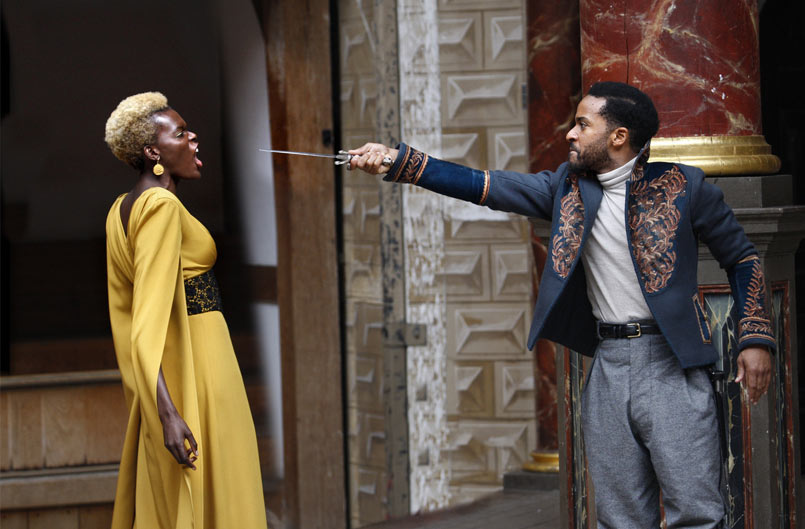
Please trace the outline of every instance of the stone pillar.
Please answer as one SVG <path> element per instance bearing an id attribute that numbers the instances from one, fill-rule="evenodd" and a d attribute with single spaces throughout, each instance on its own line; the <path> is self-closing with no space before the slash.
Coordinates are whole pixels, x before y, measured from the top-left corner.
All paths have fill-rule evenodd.
<path id="1" fill-rule="evenodd" d="M 700 167 L 709 175 L 770 174 L 779 170 L 780 162 L 762 136 L 761 127 L 757 0 L 710 0 L 695 2 L 678 2 L 666 0 L 582 0 L 580 4 L 582 76 L 585 91 L 595 82 L 605 80 L 626 82 L 639 88 L 651 96 L 660 114 L 660 131 L 652 143 L 652 161 L 675 161 Z"/>
<path id="2" fill-rule="evenodd" d="M 526 3 L 528 68 L 529 171 L 536 172 L 546 168 L 553 169 L 566 160 L 568 151 L 565 136 L 573 121 L 581 89 L 579 34 L 578 1 L 558 2 L 551 0 L 531 0 Z M 535 472 L 559 472 L 557 408 L 557 345 L 546 340 L 540 340 L 535 347 L 534 366 L 538 443 L 530 461 L 523 468 Z M 532 226 L 532 246 L 536 276 L 533 290 L 536 296 L 547 253 L 546 237 Z"/>

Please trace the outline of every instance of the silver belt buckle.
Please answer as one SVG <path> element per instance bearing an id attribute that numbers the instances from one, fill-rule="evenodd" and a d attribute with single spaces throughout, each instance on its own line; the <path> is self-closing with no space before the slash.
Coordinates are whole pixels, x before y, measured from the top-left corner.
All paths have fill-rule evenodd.
<path id="1" fill-rule="evenodd" d="M 635 325 L 636 327 L 636 334 L 631 334 L 626 336 L 626 338 L 637 338 L 642 336 L 642 332 L 640 322 L 635 322 L 637 323 L 629 324 L 630 325 Z"/>

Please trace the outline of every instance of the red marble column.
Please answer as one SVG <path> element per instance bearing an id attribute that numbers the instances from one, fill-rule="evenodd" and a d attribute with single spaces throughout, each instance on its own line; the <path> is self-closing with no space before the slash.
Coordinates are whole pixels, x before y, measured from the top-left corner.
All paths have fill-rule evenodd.
<path id="1" fill-rule="evenodd" d="M 526 5 L 528 54 L 528 78 L 529 168 L 533 172 L 545 169 L 555 169 L 558 165 L 567 160 L 568 150 L 565 136 L 573 121 L 577 104 L 581 96 L 581 76 L 579 20 L 579 0 L 560 2 L 553 0 L 529 0 Z"/>
<path id="2" fill-rule="evenodd" d="M 567 159 L 568 150 L 565 136 L 573 121 L 577 104 L 581 96 L 581 80 L 579 10 L 578 0 L 559 2 L 552 0 L 529 0 L 526 5 L 528 56 L 529 171 L 536 172 L 543 169 L 554 169 Z M 534 361 L 538 442 L 533 462 L 525 467 L 530 470 L 558 470 L 558 446 L 556 345 L 546 340 L 539 340 L 534 351 Z M 534 289 L 535 298 L 547 254 L 547 248 L 542 239 L 532 231 L 532 246 L 536 271 Z"/>
<path id="3" fill-rule="evenodd" d="M 556 358 L 557 350 L 556 344 L 547 340 L 539 339 L 535 347 L 535 367 L 536 410 L 538 437 L 537 451 L 558 451 L 557 380 Z M 547 247 L 541 238 L 532 232 L 532 247 L 537 273 L 536 279 L 540 279 L 547 257 Z M 535 296 L 538 295 L 539 283 L 535 280 L 534 287 Z"/>
<path id="4" fill-rule="evenodd" d="M 652 97 L 660 115 L 659 139 L 652 142 L 652 159 L 676 161 L 699 166 L 709 174 L 769 174 L 779 170 L 779 162 L 762 136 L 761 115 L 757 0 L 580 0 L 582 84 L 585 91 L 595 82 L 607 80 L 625 82 L 641 89 Z"/>
<path id="5" fill-rule="evenodd" d="M 650 94 L 661 114 L 660 136 L 667 137 L 707 135 L 748 135 L 761 133 L 757 0 L 704 0 L 692 1 L 660 0 L 582 0 L 580 7 L 583 87 L 587 90 L 597 80 L 611 80 L 629 83 Z"/>

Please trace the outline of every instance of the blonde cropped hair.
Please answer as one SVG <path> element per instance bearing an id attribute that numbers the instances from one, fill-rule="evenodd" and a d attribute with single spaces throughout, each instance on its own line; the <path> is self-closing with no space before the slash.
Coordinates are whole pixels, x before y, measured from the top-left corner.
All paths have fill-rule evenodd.
<path id="1" fill-rule="evenodd" d="M 145 162 L 144 158 L 143 147 L 156 141 L 157 125 L 150 119 L 155 113 L 169 109 L 167 98 L 161 92 L 146 92 L 130 96 L 121 101 L 106 122 L 105 133 L 105 141 L 115 156 L 137 170 L 143 170 Z"/>

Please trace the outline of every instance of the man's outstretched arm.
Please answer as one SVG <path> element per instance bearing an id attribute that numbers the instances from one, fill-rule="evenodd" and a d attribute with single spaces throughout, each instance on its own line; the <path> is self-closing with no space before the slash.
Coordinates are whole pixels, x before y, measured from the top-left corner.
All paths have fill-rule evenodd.
<path id="1" fill-rule="evenodd" d="M 519 214 L 524 216 L 551 219 L 554 198 L 563 172 L 544 171 L 534 174 L 526 174 L 508 171 L 494 171 L 474 169 L 435 158 L 402 143 L 395 149 L 378 143 L 368 143 L 363 146 L 349 151 L 353 156 L 350 162 L 350 168 L 359 168 L 371 174 L 381 174 L 386 181 L 413 184 L 443 195 L 485 206 L 495 210 Z M 382 163 L 388 157 L 394 160 L 390 168 Z"/>

